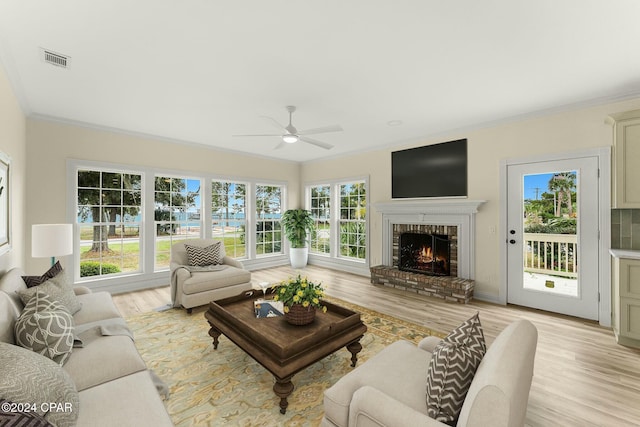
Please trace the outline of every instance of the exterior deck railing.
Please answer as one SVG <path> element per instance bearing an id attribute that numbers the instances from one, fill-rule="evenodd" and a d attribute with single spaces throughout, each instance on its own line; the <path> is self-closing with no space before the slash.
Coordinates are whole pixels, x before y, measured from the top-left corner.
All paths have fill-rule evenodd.
<path id="1" fill-rule="evenodd" d="M 539 273 L 573 278 L 577 278 L 577 235 L 573 234 L 553 234 L 531 233 L 524 233 L 524 257 L 524 271 L 535 273 Z"/>

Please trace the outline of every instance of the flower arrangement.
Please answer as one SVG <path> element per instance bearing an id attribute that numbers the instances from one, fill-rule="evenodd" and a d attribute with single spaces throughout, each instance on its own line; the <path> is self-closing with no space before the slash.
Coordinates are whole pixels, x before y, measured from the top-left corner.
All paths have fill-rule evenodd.
<path id="1" fill-rule="evenodd" d="M 277 287 L 275 293 L 274 300 L 283 302 L 285 313 L 289 312 L 291 306 L 298 304 L 305 308 L 310 308 L 310 307 L 322 309 L 323 313 L 327 311 L 327 307 L 321 304 L 321 299 L 324 295 L 324 290 L 320 283 L 315 283 L 308 280 L 307 277 L 302 278 L 299 273 L 295 278 L 291 278 L 280 283 Z"/>

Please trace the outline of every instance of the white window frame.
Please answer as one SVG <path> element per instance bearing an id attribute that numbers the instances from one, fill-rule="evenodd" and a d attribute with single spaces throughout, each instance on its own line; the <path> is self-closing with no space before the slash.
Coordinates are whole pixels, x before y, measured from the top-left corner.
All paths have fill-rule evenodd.
<path id="1" fill-rule="evenodd" d="M 212 180 L 243 183 L 247 185 L 246 205 L 247 227 L 246 238 L 247 258 L 242 260 L 243 266 L 249 270 L 273 267 L 286 264 L 288 260 L 284 246 L 281 246 L 282 253 L 275 253 L 257 257 L 255 247 L 256 216 L 255 211 L 255 188 L 257 184 L 280 186 L 282 191 L 281 210 L 285 210 L 287 206 L 287 182 L 207 173 L 196 173 L 180 170 L 73 159 L 67 159 L 67 197 L 66 201 L 67 211 L 67 223 L 76 224 L 74 231 L 74 255 L 67 258 L 65 269 L 72 273 L 74 283 L 80 283 L 94 290 L 104 290 L 113 293 L 126 292 L 165 285 L 169 282 L 168 269 L 155 271 L 155 220 L 154 216 L 155 190 L 155 176 L 170 176 L 201 180 L 201 238 L 211 238 L 212 234 L 211 198 Z M 77 173 L 78 169 L 99 170 L 111 170 L 115 172 L 140 174 L 142 178 L 141 245 L 140 249 L 141 271 L 134 273 L 126 273 L 102 277 L 92 276 L 92 279 L 79 277 L 79 244 L 76 217 L 77 187 Z M 283 236 L 283 245 L 288 244 Z"/>
<path id="2" fill-rule="evenodd" d="M 330 185 L 330 204 L 331 208 L 330 219 L 330 250 L 329 254 L 309 253 L 309 263 L 311 264 L 334 269 L 339 266 L 341 270 L 360 275 L 370 275 L 369 269 L 370 249 L 369 243 L 370 229 L 370 201 L 369 176 L 356 176 L 358 177 L 345 178 L 333 180 L 325 180 L 305 183 L 304 187 L 305 191 L 304 199 L 305 209 L 310 210 L 311 204 L 311 187 L 326 185 Z M 340 185 L 357 183 L 358 182 L 364 182 L 366 194 L 365 243 L 366 257 L 362 259 L 340 256 L 340 238 L 339 231 L 340 209 Z"/>
<path id="3" fill-rule="evenodd" d="M 74 218 L 72 223 L 74 231 L 74 246 L 79 249 L 73 252 L 77 253 L 78 265 L 80 265 L 81 243 L 79 237 L 83 228 L 96 226 L 105 227 L 127 225 L 123 217 L 121 222 L 111 221 L 104 221 L 102 217 L 89 223 L 78 222 L 78 204 L 77 204 L 80 187 L 78 187 L 78 174 L 83 171 L 92 172 L 96 172 L 101 175 L 107 173 L 122 175 L 140 175 L 140 211 L 139 215 L 143 215 L 144 209 L 143 191 L 144 185 L 144 173 L 136 170 L 107 167 L 80 167 L 75 169 L 74 174 L 75 185 L 74 188 L 74 206 L 73 208 Z M 138 259 L 138 269 L 132 271 L 81 277 L 79 268 L 76 274 L 77 282 L 91 281 L 139 273 L 143 270 L 143 261 L 140 256 Z M 142 218 L 138 221 L 129 223 L 138 227 L 139 234 L 138 239 L 139 245 L 142 246 L 143 233 L 143 223 Z M 123 188 L 117 188 L 105 187 L 101 181 L 99 186 L 94 189 L 102 193 L 103 190 L 112 190 L 123 191 Z M 108 258 L 100 257 L 99 264 L 108 263 Z M 120 244 L 124 244 L 124 237 L 121 237 Z M 100 202 L 97 206 L 102 210 L 103 206 Z M 121 199 L 120 208 L 124 206 Z M 122 262 L 122 255 L 119 260 Z"/>
<path id="4" fill-rule="evenodd" d="M 252 206 L 253 228 L 255 232 L 250 234 L 253 234 L 252 250 L 255 258 L 258 259 L 284 255 L 285 251 L 285 246 L 289 244 L 284 235 L 280 220 L 280 251 L 267 253 L 257 254 L 257 245 L 258 233 L 257 226 L 260 221 L 257 216 L 256 195 L 258 186 L 262 186 L 279 187 L 281 192 L 280 197 L 280 215 L 282 215 L 287 208 L 286 197 L 286 185 L 281 183 L 271 182 L 261 180 L 252 185 L 252 198 L 251 196 Z"/>
<path id="5" fill-rule="evenodd" d="M 362 180 L 358 180 L 354 181 L 343 181 L 336 184 L 336 210 L 337 214 L 335 220 L 337 229 L 336 232 L 338 236 L 336 244 L 337 244 L 337 257 L 356 262 L 365 262 L 368 258 L 368 247 L 367 243 L 368 239 L 368 219 L 369 215 L 368 204 L 368 189 L 366 181 Z M 365 221 L 359 220 L 343 219 L 341 215 L 341 208 L 342 210 L 340 186 L 359 184 L 364 183 L 365 193 Z M 366 256 L 363 258 L 347 256 L 341 253 L 341 225 L 348 223 L 364 223 L 365 242 L 364 247 Z"/>
<path id="6" fill-rule="evenodd" d="M 173 241 L 181 241 L 190 239 L 201 238 L 204 236 L 203 207 L 203 194 L 202 194 L 204 186 L 203 180 L 201 177 L 193 176 L 188 176 L 181 174 L 172 174 L 160 172 L 156 172 L 153 176 L 153 182 L 152 186 L 154 201 L 153 208 L 154 214 L 153 231 L 154 243 L 153 247 L 154 265 L 154 272 L 169 271 L 169 265 L 162 267 L 157 266 L 158 249 L 157 251 L 158 245 L 157 226 L 161 223 L 170 224 L 178 224 L 188 222 L 186 219 L 182 221 L 178 220 L 160 221 L 155 220 L 156 196 L 155 182 L 157 177 L 165 177 L 173 179 L 178 179 L 194 181 L 199 181 L 200 185 L 200 194 L 199 192 L 200 201 L 199 206 L 195 206 L 200 212 L 199 228 L 200 232 L 194 235 L 180 234 L 171 234 L 167 236 L 173 245 Z"/>
<path id="7" fill-rule="evenodd" d="M 250 186 L 249 182 L 240 180 L 220 179 L 213 178 L 209 181 L 213 190 L 213 182 L 226 183 L 245 186 L 244 214 L 245 240 L 244 244 L 245 250 L 244 256 L 240 257 L 236 257 L 225 249 L 226 254 L 231 257 L 240 260 L 244 260 L 249 259 L 250 249 L 249 251 L 248 242 L 253 240 L 248 237 L 251 231 L 249 227 L 250 218 L 250 212 L 248 212 L 248 208 L 251 204 L 249 202 Z M 212 236 L 214 231 L 213 218 L 213 193 L 211 189 L 210 193 L 211 197 L 210 211 L 212 218 L 208 225 L 211 229 Z M 222 235 L 223 240 L 225 236 L 225 232 L 223 228 Z"/>
<path id="8" fill-rule="evenodd" d="M 333 216 L 332 207 L 333 206 L 331 198 L 332 190 L 332 185 L 328 183 L 323 183 L 321 184 L 308 185 L 305 190 L 305 198 L 307 199 L 305 203 L 306 208 L 311 211 L 313 216 L 312 196 L 312 192 L 313 188 L 328 187 L 329 191 L 329 220 L 328 218 L 329 226 L 329 232 L 331 237 L 331 233 L 333 227 L 332 220 Z M 329 253 L 326 252 L 314 251 L 311 245 L 309 249 L 309 253 L 319 256 L 330 256 L 331 248 L 331 238 L 329 240 Z M 317 230 L 319 220 L 314 217 L 314 222 Z M 311 241 L 313 242 L 313 238 Z"/>

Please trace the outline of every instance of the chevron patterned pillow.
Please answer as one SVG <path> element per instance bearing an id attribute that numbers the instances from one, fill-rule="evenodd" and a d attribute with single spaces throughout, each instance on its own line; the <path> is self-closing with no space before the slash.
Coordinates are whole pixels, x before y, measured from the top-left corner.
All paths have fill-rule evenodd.
<path id="1" fill-rule="evenodd" d="M 51 299 L 47 294 L 39 291 L 29 300 L 15 324 L 15 333 L 16 343 L 23 347 L 43 355 L 61 365 L 65 363 L 73 348 L 74 336 L 74 324 L 72 316 L 61 303 Z"/>
<path id="2" fill-rule="evenodd" d="M 189 265 L 194 266 L 204 266 L 221 264 L 221 259 L 220 252 L 221 242 L 218 241 L 207 247 L 202 247 L 185 244 Z"/>
<path id="3" fill-rule="evenodd" d="M 459 416 L 463 403 L 476 371 L 486 351 L 485 341 L 478 313 L 463 323 L 455 329 L 437 345 L 433 352 L 427 374 L 426 400 L 427 406 L 427 412 L 430 417 L 450 425 L 455 425 Z"/>

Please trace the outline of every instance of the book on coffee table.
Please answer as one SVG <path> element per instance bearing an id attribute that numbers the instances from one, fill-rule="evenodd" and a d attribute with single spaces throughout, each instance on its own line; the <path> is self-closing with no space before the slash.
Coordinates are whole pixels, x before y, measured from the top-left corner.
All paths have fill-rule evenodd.
<path id="1" fill-rule="evenodd" d="M 282 316 L 284 313 L 284 307 L 282 301 L 266 300 L 259 299 L 259 300 L 254 301 L 254 308 L 255 314 L 257 318 L 273 317 Z"/>

